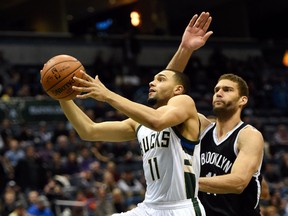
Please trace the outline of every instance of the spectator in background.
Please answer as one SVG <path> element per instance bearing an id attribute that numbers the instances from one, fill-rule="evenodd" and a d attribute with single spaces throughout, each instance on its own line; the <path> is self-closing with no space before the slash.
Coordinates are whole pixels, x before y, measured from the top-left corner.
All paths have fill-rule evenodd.
<path id="1" fill-rule="evenodd" d="M 5 191 L 6 192 L 12 191 L 14 193 L 15 191 L 15 196 L 16 198 L 14 199 L 19 200 L 20 200 L 25 203 L 26 203 L 26 196 L 21 189 L 16 183 L 14 180 L 11 180 L 6 184 Z"/>
<path id="2" fill-rule="evenodd" d="M 78 157 L 78 160 L 80 168 L 81 171 L 86 170 L 88 170 L 90 168 L 90 164 L 96 161 L 96 159 L 90 150 L 87 146 L 83 146 Z"/>
<path id="3" fill-rule="evenodd" d="M 13 138 L 14 138 L 15 131 L 12 128 L 11 122 L 10 119 L 6 118 L 4 118 L 1 123 L 1 135 L 4 145 L 1 150 L 2 152 L 7 150 L 7 149 L 9 146 L 9 140 Z"/>
<path id="4" fill-rule="evenodd" d="M 117 185 L 119 188 L 123 193 L 127 201 L 127 206 L 134 205 L 135 205 L 140 202 L 143 201 L 144 197 L 145 189 L 143 185 L 141 183 L 135 176 L 133 172 L 133 171 L 128 168 L 122 173 L 121 177 L 117 183 Z"/>
<path id="5" fill-rule="evenodd" d="M 72 152 L 69 152 L 67 156 L 67 161 L 66 159 L 63 163 L 63 173 L 68 175 L 72 175 L 80 172 L 80 166 L 77 159 L 77 153 L 74 151 L 70 151 Z"/>
<path id="6" fill-rule="evenodd" d="M 6 184 L 8 180 L 7 175 L 6 177 L 6 172 L 4 158 L 1 154 L 0 157 L 0 194 L 3 194 L 4 189 Z"/>
<path id="7" fill-rule="evenodd" d="M 6 86 L 3 90 L 2 94 L 1 99 L 2 100 L 6 102 L 8 102 L 11 98 L 12 97 L 14 96 L 14 91 L 13 87 L 9 85 L 10 86 Z"/>
<path id="8" fill-rule="evenodd" d="M 282 123 L 277 125 L 275 130 L 272 134 L 270 140 L 270 146 L 269 144 L 270 151 L 273 155 L 277 156 L 277 154 L 283 151 L 288 151 L 288 130 L 286 125 Z"/>
<path id="9" fill-rule="evenodd" d="M 59 121 L 61 122 L 58 122 L 55 128 L 52 132 L 52 134 L 53 134 L 51 139 L 52 143 L 56 143 L 58 136 L 63 135 L 67 136 L 68 138 L 69 133 L 68 128 L 67 130 L 66 125 L 64 121 Z"/>
<path id="10" fill-rule="evenodd" d="M 278 126 L 277 124 L 277 129 L 274 134 L 273 137 L 273 141 L 274 141 L 276 145 L 287 146 L 288 148 L 288 130 L 286 125 L 284 124 L 279 124 Z"/>
<path id="11" fill-rule="evenodd" d="M 72 128 L 68 130 L 68 140 L 70 144 L 71 145 L 73 146 L 73 150 L 78 147 L 83 143 L 80 139 L 78 135 L 74 129 L 75 128 Z"/>
<path id="12" fill-rule="evenodd" d="M 270 205 L 262 209 L 262 215 L 265 216 L 281 216 L 278 212 L 277 208 L 274 206 Z"/>
<path id="13" fill-rule="evenodd" d="M 34 142 L 35 134 L 31 127 L 30 127 L 25 123 L 24 122 L 21 126 L 21 128 L 18 136 L 17 137 L 17 138 L 20 142 L 22 147 L 33 144 L 34 146 L 35 144 Z"/>
<path id="14" fill-rule="evenodd" d="M 288 152 L 283 152 L 283 154 L 281 156 L 280 161 L 280 165 L 279 167 L 282 178 L 283 179 L 287 179 L 288 181 Z"/>
<path id="15" fill-rule="evenodd" d="M 102 182 L 103 180 L 103 175 L 104 173 L 102 167 L 101 169 L 101 165 L 99 161 L 95 161 L 91 163 L 90 162 L 89 170 L 91 170 L 91 174 L 93 177 L 94 181 L 98 182 Z"/>
<path id="16" fill-rule="evenodd" d="M 61 157 L 61 154 L 57 151 L 56 150 L 53 154 L 52 159 L 53 160 L 49 163 L 48 172 L 49 177 L 51 177 L 55 175 L 61 175 L 64 171 L 63 161 L 67 158 L 63 157 Z"/>
<path id="17" fill-rule="evenodd" d="M 9 214 L 8 216 L 28 216 L 28 214 L 26 210 L 26 206 L 22 201 L 18 200 L 15 204 L 15 206 L 14 211 Z"/>
<path id="18" fill-rule="evenodd" d="M 55 147 L 55 151 L 59 152 L 61 156 L 66 158 L 69 152 L 74 150 L 74 146 L 70 144 L 69 140 L 67 135 L 59 135 L 56 140 Z"/>
<path id="19" fill-rule="evenodd" d="M 103 184 L 106 185 L 107 189 L 107 192 L 108 190 L 110 194 L 117 186 L 117 182 L 114 175 L 113 176 L 113 172 L 112 172 L 107 169 L 106 169 L 103 174 Z"/>
<path id="20" fill-rule="evenodd" d="M 120 174 L 117 170 L 117 166 L 115 162 L 111 161 L 109 161 L 106 166 L 106 171 L 111 173 L 111 174 L 115 180 L 116 181 L 118 181 L 120 178 Z"/>
<path id="21" fill-rule="evenodd" d="M 19 89 L 16 93 L 16 97 L 28 97 L 32 95 L 31 92 L 30 85 L 28 84 L 25 84 L 21 85 Z"/>
<path id="22" fill-rule="evenodd" d="M 91 147 L 91 151 L 92 151 L 95 158 L 101 162 L 101 165 L 103 165 L 110 161 L 111 155 L 109 152 L 108 148 L 107 150 L 107 145 L 104 144 L 106 143 L 99 142 L 95 142 L 93 146 Z"/>
<path id="23" fill-rule="evenodd" d="M 46 143 L 51 141 L 52 136 L 52 132 L 49 130 L 48 129 L 48 123 L 44 121 L 40 121 L 38 125 L 38 129 L 35 133 L 35 143 L 39 144 L 39 146 L 43 147 L 45 144 Z"/>
<path id="24" fill-rule="evenodd" d="M 112 192 L 112 202 L 114 206 L 115 212 L 118 213 L 124 212 L 128 210 L 128 208 L 126 204 L 124 196 L 122 192 L 119 188 L 114 188 Z"/>
<path id="25" fill-rule="evenodd" d="M 13 138 L 9 140 L 9 148 L 5 153 L 4 155 L 14 168 L 15 168 L 18 163 L 18 161 L 24 158 L 25 157 L 25 153 L 23 149 L 21 148 L 18 140 L 14 138 Z"/>
<path id="26" fill-rule="evenodd" d="M 42 195 L 39 195 L 35 203 L 27 209 L 27 212 L 32 215 L 35 216 L 54 216 L 54 215 L 50 207 L 50 204 L 46 196 Z"/>
<path id="27" fill-rule="evenodd" d="M 105 186 L 101 186 L 103 187 L 99 187 L 97 193 L 97 206 L 94 213 L 95 213 L 94 215 L 100 216 L 104 216 L 111 215 L 114 213 L 115 213 L 114 205 L 113 204 L 109 198 L 107 191 Z"/>
<path id="28" fill-rule="evenodd" d="M 130 165 L 135 164 L 136 168 L 138 168 L 142 166 L 142 156 L 141 149 L 138 143 L 134 140 L 130 141 L 128 141 L 127 146 L 127 151 L 125 157 L 125 162 Z"/>
<path id="29" fill-rule="evenodd" d="M 43 160 L 43 164 L 44 163 L 46 167 L 49 167 L 53 158 L 53 156 L 55 152 L 53 143 L 50 141 L 46 141 L 41 148 L 39 148 L 38 152 L 37 150 L 39 157 Z"/>
<path id="30" fill-rule="evenodd" d="M 128 151 L 128 147 L 127 147 L 126 143 L 122 142 L 113 143 L 112 149 L 111 150 L 113 161 L 116 163 L 121 163 L 125 162 L 125 157 Z"/>
<path id="31" fill-rule="evenodd" d="M 58 199 L 66 199 L 66 196 L 65 198 L 64 193 L 62 188 L 63 186 L 59 183 L 61 182 L 56 181 L 55 178 L 51 178 L 47 181 L 49 182 L 44 186 L 43 193 L 48 199 L 48 200 L 52 201 Z"/>
<path id="32" fill-rule="evenodd" d="M 17 201 L 16 192 L 12 190 L 5 190 L 5 191 L 2 197 L 1 196 L 0 211 L 0 215 L 3 216 L 7 216 L 15 209 L 16 201 Z"/>
<path id="33" fill-rule="evenodd" d="M 279 171 L 279 168 L 276 163 L 271 162 L 267 162 L 264 169 L 265 177 L 265 178 L 267 181 L 267 182 L 275 184 L 279 183 L 281 180 L 281 175 Z"/>
<path id="34" fill-rule="evenodd" d="M 36 202 L 39 196 L 39 192 L 36 190 L 30 190 L 27 194 L 28 208 L 35 204 L 36 204 Z"/>
<path id="35" fill-rule="evenodd" d="M 43 165 L 41 158 L 40 159 L 35 151 L 35 150 L 34 146 L 28 146 L 26 149 L 25 153 L 25 158 L 19 160 L 17 165 L 15 168 L 15 180 L 17 184 L 21 187 L 24 192 L 27 190 L 33 189 L 40 190 L 43 188 L 46 183 L 47 179 L 47 175 L 46 170 Z"/>

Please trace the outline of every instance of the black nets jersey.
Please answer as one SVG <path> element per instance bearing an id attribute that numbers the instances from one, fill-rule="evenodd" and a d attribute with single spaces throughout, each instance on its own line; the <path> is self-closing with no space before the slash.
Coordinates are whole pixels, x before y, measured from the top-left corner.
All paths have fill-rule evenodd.
<path id="1" fill-rule="evenodd" d="M 241 122 L 221 141 L 217 141 L 215 128 L 217 124 L 213 124 L 202 136 L 201 142 L 200 159 L 201 166 L 200 177 L 208 177 L 227 174 L 231 172 L 231 169 L 238 153 L 236 145 L 239 131 L 248 125 L 245 123 Z M 260 215 L 259 202 L 261 190 L 261 182 L 260 167 L 259 172 L 255 173 L 245 190 L 240 194 L 215 194 L 199 192 L 199 198 L 204 206 L 207 216 L 252 216 Z"/>

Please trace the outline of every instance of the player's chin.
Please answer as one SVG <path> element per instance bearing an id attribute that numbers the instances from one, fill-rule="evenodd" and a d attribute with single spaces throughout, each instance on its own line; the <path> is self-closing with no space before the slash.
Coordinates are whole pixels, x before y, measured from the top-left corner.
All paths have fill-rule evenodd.
<path id="1" fill-rule="evenodd" d="M 154 97 L 148 97 L 147 102 L 148 104 L 152 106 L 156 104 L 157 103 L 157 99 Z"/>
<path id="2" fill-rule="evenodd" d="M 222 106 L 213 106 L 213 110 L 214 114 L 219 114 L 219 115 L 228 111 Z"/>

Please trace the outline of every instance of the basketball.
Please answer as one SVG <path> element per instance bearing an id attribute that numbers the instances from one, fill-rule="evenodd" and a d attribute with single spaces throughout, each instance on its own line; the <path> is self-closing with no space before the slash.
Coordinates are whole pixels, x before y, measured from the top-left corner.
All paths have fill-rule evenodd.
<path id="1" fill-rule="evenodd" d="M 43 68 L 40 72 L 41 76 L 41 80 L 40 81 L 44 90 L 48 95 L 54 99 L 59 100 L 69 100 L 74 99 L 79 92 L 72 89 L 72 86 L 80 86 L 80 83 L 78 83 L 72 78 L 75 76 L 82 78 L 83 75 L 80 72 L 80 70 L 86 71 L 85 70 L 81 62 L 74 57 L 69 55 L 62 55 L 58 55 L 53 57 L 44 64 Z"/>

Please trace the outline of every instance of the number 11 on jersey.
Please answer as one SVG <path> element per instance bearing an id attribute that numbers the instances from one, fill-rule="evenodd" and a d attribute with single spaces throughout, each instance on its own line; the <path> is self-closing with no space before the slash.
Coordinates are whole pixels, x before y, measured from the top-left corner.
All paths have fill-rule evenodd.
<path id="1" fill-rule="evenodd" d="M 152 178 L 153 181 L 160 179 L 159 171 L 158 167 L 157 158 L 155 157 L 153 158 L 148 159 L 149 167 L 150 167 L 150 171 Z"/>

